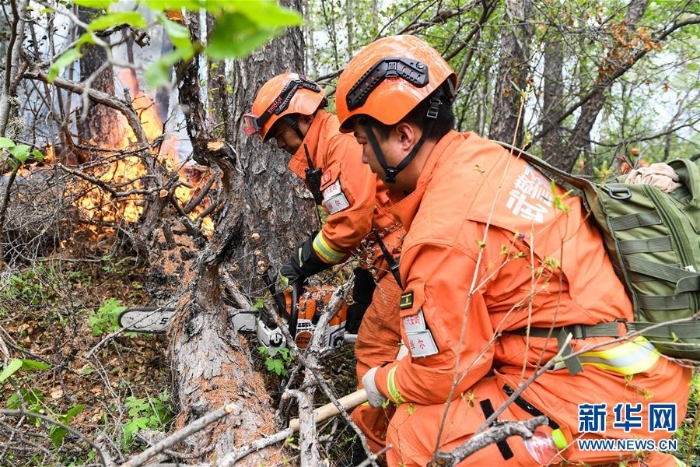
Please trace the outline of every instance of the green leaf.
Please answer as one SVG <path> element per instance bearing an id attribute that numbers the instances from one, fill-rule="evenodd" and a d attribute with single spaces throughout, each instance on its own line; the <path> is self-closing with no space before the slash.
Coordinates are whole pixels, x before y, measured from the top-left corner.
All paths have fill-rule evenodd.
<path id="1" fill-rule="evenodd" d="M 24 163 L 28 159 L 31 147 L 27 145 L 17 145 L 17 146 L 10 148 L 9 147 L 9 151 L 19 162 Z"/>
<path id="2" fill-rule="evenodd" d="M 84 404 L 79 404 L 68 410 L 68 411 L 65 415 L 61 417 L 61 421 L 65 424 L 69 424 L 75 416 L 76 415 L 83 411 L 83 410 L 85 406 Z"/>
<path id="3" fill-rule="evenodd" d="M 98 17 L 89 24 L 87 29 L 92 32 L 99 31 L 122 24 L 128 24 L 137 28 L 144 28 L 148 25 L 145 19 L 139 12 L 114 12 Z"/>
<path id="4" fill-rule="evenodd" d="M 163 26 L 164 30 L 170 38 L 175 48 L 183 48 L 192 47 L 189 30 L 184 26 L 174 21 L 172 21 L 163 15 L 159 15 L 158 19 Z"/>
<path id="5" fill-rule="evenodd" d="M 87 32 L 80 36 L 80 37 L 76 43 L 75 48 L 79 51 L 84 44 L 95 44 L 95 38 L 92 32 Z"/>
<path id="6" fill-rule="evenodd" d="M 269 358 L 265 362 L 268 370 L 275 373 L 279 376 L 287 376 L 288 374 L 286 369 L 282 360 Z"/>
<path id="7" fill-rule="evenodd" d="M 0 375 L 0 383 L 2 383 L 6 380 L 22 367 L 22 360 L 18 359 L 12 359 L 10 362 Z"/>
<path id="8" fill-rule="evenodd" d="M 160 59 L 148 66 L 144 73 L 144 77 L 148 88 L 152 89 L 169 85 L 171 77 L 171 67 L 178 62 L 189 60 L 193 55 L 193 50 L 191 46 L 189 50 L 185 49 L 177 49 L 166 54 L 162 55 Z"/>
<path id="9" fill-rule="evenodd" d="M 8 138 L 4 137 L 0 137 L 0 149 L 5 148 L 10 148 L 15 146 L 15 145 L 14 141 Z"/>
<path id="10" fill-rule="evenodd" d="M 74 4 L 90 8 L 99 9 L 108 9 L 113 0 L 72 0 Z"/>
<path id="11" fill-rule="evenodd" d="M 51 368 L 51 365 L 41 362 L 35 360 L 27 359 L 22 359 L 22 368 L 26 370 L 36 369 L 41 370 Z"/>
<path id="12" fill-rule="evenodd" d="M 300 25 L 302 24 L 302 18 L 300 14 L 293 10 L 282 7 L 273 1 L 262 1 L 252 2 L 243 0 L 243 1 L 231 1 L 228 5 L 235 6 L 235 10 L 246 15 L 249 19 L 262 27 L 274 28 L 281 27 Z"/>
<path id="13" fill-rule="evenodd" d="M 38 161 L 43 161 L 45 156 L 43 156 L 45 155 L 38 150 L 36 149 L 32 151 L 32 156 Z"/>
<path id="14" fill-rule="evenodd" d="M 52 83 L 58 75 L 60 71 L 80 58 L 81 54 L 78 49 L 74 48 L 69 49 L 60 56 L 57 59 L 51 66 L 48 72 L 47 79 L 49 83 Z"/>
<path id="15" fill-rule="evenodd" d="M 207 2 L 201 2 L 197 0 L 146 0 L 146 5 L 151 9 L 156 11 L 177 10 L 184 8 L 191 11 L 196 11 L 200 8 L 205 7 Z"/>
<path id="16" fill-rule="evenodd" d="M 206 50 L 208 55 L 215 60 L 243 57 L 264 44 L 279 32 L 272 29 L 262 28 L 257 24 L 249 19 L 248 16 L 237 12 L 224 14 L 217 22 L 214 30 L 209 39 L 209 43 Z"/>
<path id="17" fill-rule="evenodd" d="M 52 442 L 55 447 L 59 447 L 63 439 L 67 435 L 68 431 L 65 428 L 55 425 L 50 429 L 50 438 Z"/>

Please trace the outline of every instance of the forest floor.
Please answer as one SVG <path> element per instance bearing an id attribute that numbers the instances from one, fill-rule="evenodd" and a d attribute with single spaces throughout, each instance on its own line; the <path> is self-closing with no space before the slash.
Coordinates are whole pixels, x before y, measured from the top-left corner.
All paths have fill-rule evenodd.
<path id="1" fill-rule="evenodd" d="M 116 317 L 125 307 L 174 305 L 186 288 L 196 251 L 184 235 L 179 237 L 177 246 L 156 256 L 158 260 L 147 266 L 133 257 L 116 254 L 114 234 L 103 234 L 73 240 L 70 247 L 63 245 L 48 256 L 21 266 L 7 267 L 0 273 L 0 343 L 7 368 L 9 361 L 21 361 L 12 373 L 0 374 L 0 412 L 7 417 L 0 424 L 0 466 L 41 466 L 102 465 L 91 445 L 95 442 L 119 462 L 144 449 L 147 443 L 141 435 L 166 433 L 176 412 L 167 353 L 168 343 L 165 334 L 144 334 L 117 332 Z M 348 393 L 355 389 L 353 346 L 346 346 L 327 357 L 326 370 L 340 388 L 346 387 Z M 342 422 L 335 421 L 324 428 L 328 440 L 326 456 L 341 460 L 348 455 L 353 432 Z M 251 341 L 251 352 L 257 368 L 265 373 L 272 401 L 279 404 L 283 379 L 265 369 L 265 358 L 258 353 Z M 35 418 L 30 414 L 39 414 L 49 418 Z"/>

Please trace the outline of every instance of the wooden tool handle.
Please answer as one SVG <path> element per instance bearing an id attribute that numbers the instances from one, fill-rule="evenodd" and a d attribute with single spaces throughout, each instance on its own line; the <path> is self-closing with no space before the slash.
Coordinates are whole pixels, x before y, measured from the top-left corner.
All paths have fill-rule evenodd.
<path id="1" fill-rule="evenodd" d="M 367 401 L 367 393 L 365 389 L 360 389 L 337 400 L 346 410 L 351 409 Z M 317 423 L 337 415 L 339 412 L 338 408 L 332 402 L 314 410 L 315 420 Z M 299 420 L 296 418 L 290 421 L 289 427 L 295 432 L 299 430 Z"/>

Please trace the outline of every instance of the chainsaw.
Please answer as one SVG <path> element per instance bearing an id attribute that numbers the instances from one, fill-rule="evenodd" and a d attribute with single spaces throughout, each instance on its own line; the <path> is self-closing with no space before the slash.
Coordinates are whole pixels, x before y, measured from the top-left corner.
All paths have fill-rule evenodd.
<path id="1" fill-rule="evenodd" d="M 314 334 L 321 313 L 328 304 L 334 292 L 334 288 L 330 286 L 313 286 L 306 289 L 299 283 L 293 283 L 289 291 L 279 292 L 275 286 L 275 275 L 272 268 L 268 268 L 263 279 L 272 296 L 280 316 L 284 319 L 297 347 L 302 350 L 308 347 Z M 255 333 L 260 344 L 267 348 L 271 356 L 276 354 L 279 348 L 286 347 L 284 334 L 277 324 L 262 309 L 249 310 L 231 309 L 229 313 L 229 321 L 239 333 Z M 134 307 L 125 310 L 118 315 L 118 325 L 127 332 L 151 333 L 163 333 L 176 310 L 169 307 Z M 324 349 L 333 349 L 346 344 L 345 329 L 348 306 L 344 300 L 338 310 L 331 319 L 323 334 Z"/>

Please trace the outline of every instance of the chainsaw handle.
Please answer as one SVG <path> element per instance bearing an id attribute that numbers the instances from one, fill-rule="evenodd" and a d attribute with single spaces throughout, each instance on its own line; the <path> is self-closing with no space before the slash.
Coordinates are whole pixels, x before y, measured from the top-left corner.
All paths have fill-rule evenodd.
<path id="1" fill-rule="evenodd" d="M 352 409 L 368 400 L 366 389 L 360 389 L 358 390 L 339 399 L 338 398 L 338 403 L 346 410 Z M 318 408 L 313 411 L 316 423 L 326 420 L 336 415 L 340 412 L 334 403 L 332 402 Z M 289 427 L 294 432 L 298 431 L 300 427 L 299 418 L 290 420 Z"/>
<path id="2" fill-rule="evenodd" d="M 299 292 L 301 287 L 300 282 L 296 281 L 291 284 L 292 288 L 292 293 L 291 314 L 288 325 L 290 334 L 291 334 L 293 340 L 296 341 L 296 335 L 298 320 L 298 316 L 299 312 L 298 308 Z"/>

